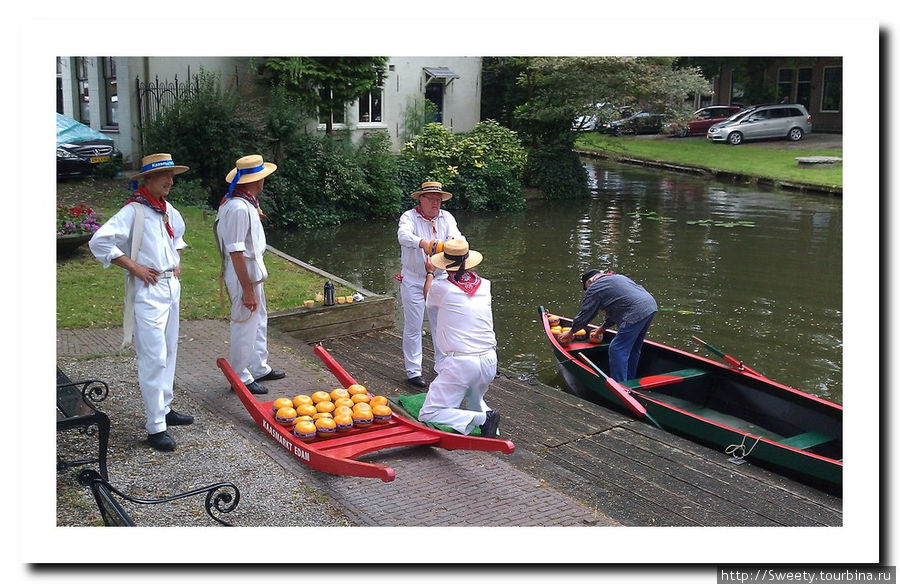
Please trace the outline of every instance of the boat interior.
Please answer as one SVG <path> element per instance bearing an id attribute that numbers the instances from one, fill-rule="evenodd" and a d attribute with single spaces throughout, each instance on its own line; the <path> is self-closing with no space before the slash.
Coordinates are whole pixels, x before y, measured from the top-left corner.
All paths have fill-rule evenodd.
<path id="1" fill-rule="evenodd" d="M 765 380 L 750 378 L 735 371 L 706 365 L 701 361 L 666 349 L 654 344 L 645 342 L 638 369 L 638 377 L 621 383 L 634 393 L 667 408 L 676 408 L 702 418 L 745 432 L 752 433 L 794 448 L 838 460 L 842 459 L 842 416 L 831 407 L 808 397 L 778 388 Z M 584 353 L 596 365 L 605 371 L 609 371 L 608 346 L 615 334 L 608 332 L 602 343 L 575 341 L 566 348 L 570 354 Z"/>

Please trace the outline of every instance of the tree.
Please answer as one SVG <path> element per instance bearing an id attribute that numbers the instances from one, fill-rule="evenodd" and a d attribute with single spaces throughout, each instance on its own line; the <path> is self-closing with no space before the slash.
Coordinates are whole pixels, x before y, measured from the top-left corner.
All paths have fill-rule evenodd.
<path id="1" fill-rule="evenodd" d="M 584 169 L 574 152 L 576 134 L 571 128 L 573 120 L 580 115 L 595 115 L 600 122 L 613 120 L 623 107 L 646 109 L 658 113 L 676 114 L 687 108 L 686 100 L 697 93 L 708 93 L 709 86 L 697 67 L 675 67 L 673 58 L 653 57 L 520 57 L 516 58 L 485 58 L 485 67 L 490 73 L 490 88 L 485 84 L 487 110 L 503 119 L 505 112 L 512 110 L 512 129 L 518 133 L 528 150 L 528 164 L 525 174 L 527 182 L 542 189 L 548 198 L 580 197 L 588 194 Z M 508 97 L 514 103 L 498 105 Z M 510 80 L 515 75 L 515 87 L 510 86 Z"/>
<path id="2" fill-rule="evenodd" d="M 609 121 L 619 109 L 627 106 L 662 113 L 674 114 L 685 108 L 686 100 L 696 94 L 709 92 L 709 84 L 697 67 L 674 68 L 674 59 L 662 57 L 573 57 L 551 58 L 532 58 L 516 82 L 527 89 L 528 101 L 516 110 L 517 125 L 515 129 L 522 135 L 532 134 L 532 143 L 573 145 L 575 136 L 570 130 L 572 121 L 576 116 L 589 114 L 598 115 L 601 121 Z"/>
<path id="3" fill-rule="evenodd" d="M 342 110 L 346 104 L 359 98 L 379 83 L 385 73 L 388 57 L 267 57 L 262 64 L 262 69 L 275 84 L 283 86 L 287 92 L 295 94 L 309 106 L 314 107 L 325 120 L 327 135 L 332 133 L 332 118 L 334 113 Z"/>

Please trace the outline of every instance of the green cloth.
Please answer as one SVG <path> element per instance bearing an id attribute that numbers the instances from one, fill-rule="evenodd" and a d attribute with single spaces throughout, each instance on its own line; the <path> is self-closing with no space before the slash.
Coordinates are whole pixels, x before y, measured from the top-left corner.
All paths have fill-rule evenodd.
<path id="1" fill-rule="evenodd" d="M 395 401 L 411 416 L 418 421 L 418 416 L 425 399 L 427 393 L 419 393 L 421 394 L 405 395 L 390 399 Z M 456 430 L 448 426 L 426 422 L 421 422 L 428 426 L 445 432 L 458 433 Z M 481 434 L 480 428 L 477 425 L 469 435 L 480 436 Z"/>

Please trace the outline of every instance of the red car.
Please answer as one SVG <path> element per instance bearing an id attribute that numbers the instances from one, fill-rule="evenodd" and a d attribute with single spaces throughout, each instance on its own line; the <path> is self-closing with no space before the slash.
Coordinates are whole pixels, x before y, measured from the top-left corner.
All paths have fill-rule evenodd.
<path id="1" fill-rule="evenodd" d="M 683 137 L 690 135 L 705 135 L 709 127 L 725 120 L 741 110 L 740 106 L 717 105 L 701 108 L 694 113 L 694 119 L 687 122 L 671 126 L 668 130 L 676 136 Z"/>

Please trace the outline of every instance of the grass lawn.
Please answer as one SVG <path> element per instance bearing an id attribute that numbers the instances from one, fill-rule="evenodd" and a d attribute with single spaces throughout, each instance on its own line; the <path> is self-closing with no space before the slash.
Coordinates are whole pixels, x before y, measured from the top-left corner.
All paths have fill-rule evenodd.
<path id="1" fill-rule="evenodd" d="M 623 156 L 667 162 L 702 168 L 739 173 L 761 178 L 842 187 L 842 165 L 836 165 L 808 168 L 800 168 L 795 158 L 799 156 L 825 156 L 842 157 L 842 149 L 808 149 L 796 143 L 774 142 L 749 143 L 737 147 L 714 143 L 702 138 L 678 139 L 674 138 L 644 139 L 631 136 L 617 137 L 594 132 L 584 132 L 578 138 L 575 145 L 577 149 L 603 151 L 613 157 Z"/>
<path id="2" fill-rule="evenodd" d="M 122 326 L 125 279 L 123 269 L 113 265 L 106 269 L 93 257 L 86 243 L 69 257 L 57 259 L 57 328 L 69 328 Z M 227 314 L 220 305 L 219 285 L 220 257 L 212 229 L 215 216 L 210 211 L 189 207 L 179 207 L 187 227 L 185 239 L 189 247 L 182 252 L 182 286 L 180 315 L 182 319 L 216 318 Z M 322 292 L 325 280 L 318 275 L 271 254 L 266 254 L 266 261 L 269 277 L 265 286 L 268 312 L 300 307 L 306 299 L 314 299 L 317 292 Z M 61 204 L 84 202 L 100 211 L 108 218 L 120 208 L 123 191 L 118 187 L 108 191 L 102 186 L 98 186 L 93 195 L 76 200 L 70 183 L 63 190 L 67 192 L 59 198 Z M 356 291 L 336 284 L 335 294 L 339 296 L 349 295 Z M 223 284 L 222 293 L 225 307 L 230 306 L 229 298 Z"/>

